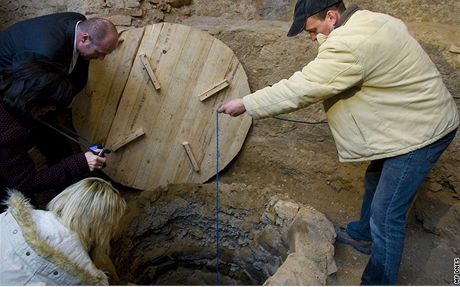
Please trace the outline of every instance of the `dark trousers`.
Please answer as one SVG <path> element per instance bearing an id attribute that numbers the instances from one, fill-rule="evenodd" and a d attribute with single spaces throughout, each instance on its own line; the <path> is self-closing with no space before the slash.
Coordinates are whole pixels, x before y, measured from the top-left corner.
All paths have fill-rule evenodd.
<path id="1" fill-rule="evenodd" d="M 362 285 L 396 285 L 404 245 L 406 217 L 414 199 L 417 190 L 424 180 L 426 176 L 443 152 L 455 137 L 456 130 L 427 146 L 400 156 L 372 161 L 367 169 L 364 182 L 365 192 L 359 221 L 349 223 L 347 227 L 347 233 L 356 240 L 372 240 L 372 251 L 371 256 L 362 276 Z"/>

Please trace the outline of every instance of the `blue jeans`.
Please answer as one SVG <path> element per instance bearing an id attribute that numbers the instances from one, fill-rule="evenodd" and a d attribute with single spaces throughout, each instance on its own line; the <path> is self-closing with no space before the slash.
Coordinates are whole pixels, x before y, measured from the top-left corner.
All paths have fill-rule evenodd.
<path id="1" fill-rule="evenodd" d="M 411 206 L 417 190 L 430 170 L 455 136 L 456 129 L 439 140 L 425 147 L 399 156 L 372 161 L 366 171 L 364 183 L 365 192 L 361 209 L 360 220 L 349 223 L 347 227 L 347 233 L 356 240 L 372 240 L 372 253 L 361 279 L 361 285 L 396 285 L 404 244 L 406 216 Z"/>

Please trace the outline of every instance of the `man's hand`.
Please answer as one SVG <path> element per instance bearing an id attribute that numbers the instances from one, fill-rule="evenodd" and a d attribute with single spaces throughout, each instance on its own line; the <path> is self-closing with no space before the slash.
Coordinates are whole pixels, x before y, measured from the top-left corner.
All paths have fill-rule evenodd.
<path id="1" fill-rule="evenodd" d="M 246 112 L 246 109 L 243 102 L 243 99 L 239 98 L 238 99 L 234 99 L 229 101 L 229 102 L 223 104 L 218 110 L 219 113 L 222 113 L 227 114 L 234 117 L 238 116 Z"/>
<path id="2" fill-rule="evenodd" d="M 93 171 L 97 169 L 102 169 L 105 165 L 106 158 L 96 155 L 91 151 L 89 151 L 85 153 L 85 155 L 90 171 Z M 99 151 L 101 150 L 96 150 L 96 152 Z"/>

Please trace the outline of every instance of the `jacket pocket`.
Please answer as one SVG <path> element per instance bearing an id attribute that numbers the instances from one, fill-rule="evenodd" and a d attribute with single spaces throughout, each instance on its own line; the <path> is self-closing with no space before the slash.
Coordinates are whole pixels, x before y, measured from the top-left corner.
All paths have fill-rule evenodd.
<path id="1" fill-rule="evenodd" d="M 352 113 L 349 113 L 350 118 L 351 118 L 355 125 L 356 129 L 361 137 L 361 140 L 365 143 L 367 144 L 367 141 L 364 133 L 363 132 L 362 127 L 361 129 L 360 125 L 356 119 L 353 115 Z"/>

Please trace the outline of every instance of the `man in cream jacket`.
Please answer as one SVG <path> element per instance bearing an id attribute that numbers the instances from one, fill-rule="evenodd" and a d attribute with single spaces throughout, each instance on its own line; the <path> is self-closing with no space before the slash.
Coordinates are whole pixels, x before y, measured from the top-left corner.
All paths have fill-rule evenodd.
<path id="1" fill-rule="evenodd" d="M 335 141 L 340 162 L 371 160 L 366 172 L 364 185 L 365 189 L 360 219 L 348 224 L 347 228 L 336 228 L 337 241 L 351 245 L 360 251 L 371 255 L 362 277 L 362 285 L 396 285 L 403 248 L 406 216 L 418 188 L 440 155 L 454 138 L 459 122 L 457 106 L 442 80 L 438 70 L 419 44 L 409 33 L 403 22 L 388 15 L 361 10 L 355 4 L 346 9 L 341 0 L 298 0 L 295 10 L 294 21 L 287 36 L 294 36 L 306 30 L 312 40 L 319 41 L 318 56 L 300 71 L 270 87 L 266 87 L 240 99 L 230 101 L 221 106 L 218 111 L 235 117 L 245 112 L 256 119 L 293 111 L 323 100 L 330 128 Z"/>

